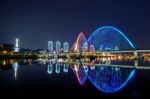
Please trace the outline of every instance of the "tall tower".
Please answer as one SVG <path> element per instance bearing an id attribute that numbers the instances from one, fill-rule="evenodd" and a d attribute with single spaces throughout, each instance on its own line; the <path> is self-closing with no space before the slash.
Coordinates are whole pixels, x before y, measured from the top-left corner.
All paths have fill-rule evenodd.
<path id="1" fill-rule="evenodd" d="M 88 51 L 88 45 L 87 41 L 83 43 L 83 51 Z"/>
<path id="2" fill-rule="evenodd" d="M 93 51 L 95 51 L 95 48 L 93 44 L 90 45 L 90 50 Z"/>
<path id="3" fill-rule="evenodd" d="M 69 50 L 69 44 L 70 43 L 67 42 L 63 43 L 63 50 L 64 52 L 68 52 Z"/>
<path id="4" fill-rule="evenodd" d="M 14 52 L 19 52 L 19 40 L 20 39 L 16 38 L 16 44 L 15 42 Z"/>
<path id="5" fill-rule="evenodd" d="M 56 44 L 56 50 L 58 53 L 61 49 L 61 45 L 60 41 L 57 41 Z"/>
<path id="6" fill-rule="evenodd" d="M 48 41 L 48 49 L 51 53 L 53 50 L 53 41 Z"/>

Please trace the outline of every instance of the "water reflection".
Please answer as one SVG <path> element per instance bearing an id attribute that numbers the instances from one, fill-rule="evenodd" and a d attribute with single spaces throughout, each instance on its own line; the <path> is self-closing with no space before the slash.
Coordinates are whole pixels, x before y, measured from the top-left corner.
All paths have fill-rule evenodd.
<path id="1" fill-rule="evenodd" d="M 69 68 L 69 64 L 58 63 L 50 62 L 52 61 L 48 62 L 47 68 L 47 72 L 48 74 L 52 74 L 54 70 L 55 72 L 55 73 L 59 74 L 61 72 L 61 68 L 63 68 L 63 70 L 62 71 L 66 73 L 68 73 Z"/>
<path id="2" fill-rule="evenodd" d="M 108 67 L 100 65 L 101 66 L 93 66 L 96 68 L 92 68 L 88 77 L 89 79 L 96 88 L 101 91 L 107 93 L 111 93 L 121 90 L 123 88 L 124 88 L 134 75 L 135 73 L 135 69 L 131 69 L 115 67 Z"/>
<path id="3" fill-rule="evenodd" d="M 9 59 L 7 60 L 0 60 L 0 69 L 3 71 L 8 70 L 12 70 L 10 71 L 14 73 L 12 73 L 13 75 L 13 79 L 18 79 L 18 69 L 20 66 L 20 64 L 22 68 L 23 65 L 27 65 L 31 66 L 33 61 L 32 59 L 23 59 L 19 60 Z"/>
<path id="4" fill-rule="evenodd" d="M 53 64 L 51 63 L 49 63 L 47 68 L 47 72 L 48 74 L 52 74 L 53 68 Z"/>
<path id="5" fill-rule="evenodd" d="M 111 93 L 116 92 L 120 90 L 125 87 L 128 83 L 133 77 L 135 73 L 135 68 L 124 68 L 112 66 L 107 64 L 107 66 L 101 65 L 92 65 L 94 64 L 88 65 L 80 63 L 78 64 L 71 64 L 74 66 L 71 66 L 71 67 L 74 72 L 74 74 L 75 74 L 80 85 L 82 85 L 89 79 L 94 86 L 100 91 L 104 92 L 105 93 Z M 136 64 L 135 66 L 139 63 L 135 62 Z"/>
<path id="6" fill-rule="evenodd" d="M 79 64 L 73 64 L 72 70 L 74 71 L 74 75 L 75 74 L 80 85 L 83 85 L 86 81 L 88 77 L 88 73 L 89 69 L 88 71 L 88 66 L 84 65 L 81 63 Z"/>
<path id="7" fill-rule="evenodd" d="M 62 64 L 56 63 L 55 67 L 55 71 L 56 73 L 60 73 L 60 65 Z"/>
<path id="8" fill-rule="evenodd" d="M 12 65 L 12 66 L 14 70 L 14 79 L 17 79 L 18 72 L 18 68 L 19 66 L 18 62 L 14 62 Z"/>
<path id="9" fill-rule="evenodd" d="M 0 60 L 0 69 L 2 70 L 6 70 L 11 69 L 11 67 L 14 62 L 14 60 Z"/>
<path id="10" fill-rule="evenodd" d="M 69 69 L 69 64 L 64 64 L 63 71 L 67 73 Z"/>
<path id="11" fill-rule="evenodd" d="M 41 71 L 39 72 L 44 72 L 45 75 L 45 71 L 48 74 L 60 74 L 65 73 L 69 75 L 70 75 L 69 70 L 72 70 L 75 75 L 77 80 L 80 85 L 84 85 L 88 79 L 90 81 L 92 85 L 93 85 L 100 91 L 107 93 L 112 93 L 120 90 L 125 87 L 128 83 L 133 77 L 135 73 L 135 69 L 137 69 L 139 64 L 138 60 L 135 60 L 134 62 L 134 66 L 124 65 L 126 66 L 118 65 L 113 65 L 109 63 L 111 62 L 105 62 L 105 66 L 104 64 L 88 63 L 75 62 L 69 63 L 65 61 L 66 62 L 58 62 L 46 60 L 35 61 L 35 62 L 32 60 L 19 60 L 21 61 L 15 60 L 4 60 L 0 61 L 0 69 L 3 70 L 11 70 L 11 76 L 13 73 L 13 79 L 18 79 L 18 72 L 22 70 L 21 68 L 24 64 L 26 67 L 33 63 L 35 65 L 33 70 L 33 66 L 32 68 L 32 72 L 36 72 L 36 70 L 40 68 Z M 20 72 L 19 76 L 22 75 L 26 76 L 27 74 L 26 75 L 22 74 L 20 74 L 24 72 Z M 45 70 L 41 69 L 44 68 L 45 68 Z"/>

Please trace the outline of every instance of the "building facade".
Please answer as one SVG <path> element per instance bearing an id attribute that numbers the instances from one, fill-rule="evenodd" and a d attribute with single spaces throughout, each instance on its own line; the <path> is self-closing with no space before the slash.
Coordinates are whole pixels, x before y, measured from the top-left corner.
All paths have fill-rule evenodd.
<path id="1" fill-rule="evenodd" d="M 53 50 L 53 41 L 48 41 L 48 49 L 51 53 Z"/>
<path id="2" fill-rule="evenodd" d="M 56 50 L 58 53 L 61 49 L 61 43 L 62 42 L 58 41 L 56 43 Z"/>
<path id="3" fill-rule="evenodd" d="M 88 51 L 88 42 L 84 42 L 83 45 L 83 51 Z"/>
<path id="4" fill-rule="evenodd" d="M 68 52 L 69 50 L 69 44 L 70 43 L 67 42 L 63 43 L 63 50 L 64 52 Z"/>

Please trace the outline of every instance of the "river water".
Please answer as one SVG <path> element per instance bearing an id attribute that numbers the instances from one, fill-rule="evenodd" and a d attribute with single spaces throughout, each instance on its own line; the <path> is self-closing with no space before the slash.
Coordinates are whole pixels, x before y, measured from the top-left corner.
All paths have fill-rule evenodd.
<path id="1" fill-rule="evenodd" d="M 142 66 L 144 66 L 147 68 L 135 68 L 135 66 L 121 64 L 121 62 L 113 62 L 110 64 L 85 64 L 81 62 L 71 63 L 56 62 L 52 61 L 37 60 L 33 60 L 27 59 L 29 60 L 1 60 L 0 63 L 0 90 L 1 94 L 5 94 L 13 96 L 20 96 L 32 95 L 39 96 L 39 95 L 52 97 L 59 97 L 60 94 L 63 97 L 69 97 L 69 95 L 71 95 L 75 97 L 111 97 L 120 97 L 137 98 L 141 98 L 144 96 L 149 96 L 150 82 L 150 72 L 149 65 L 150 67 L 150 62 L 142 62 L 138 63 Z M 136 66 L 139 67 L 141 66 Z"/>

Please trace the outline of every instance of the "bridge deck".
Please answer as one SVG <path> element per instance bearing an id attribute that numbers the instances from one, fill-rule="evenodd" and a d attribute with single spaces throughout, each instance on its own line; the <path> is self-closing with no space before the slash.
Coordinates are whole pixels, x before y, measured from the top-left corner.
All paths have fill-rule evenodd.
<path id="1" fill-rule="evenodd" d="M 93 64 L 91 65 L 90 63 L 86 63 L 74 62 L 64 62 L 62 63 L 75 64 L 80 64 L 89 66 L 93 67 L 91 66 L 98 66 L 111 67 L 125 68 L 138 69 L 143 69 L 150 70 L 150 66 L 138 66 L 126 65 L 122 65 L 108 64 Z"/>

